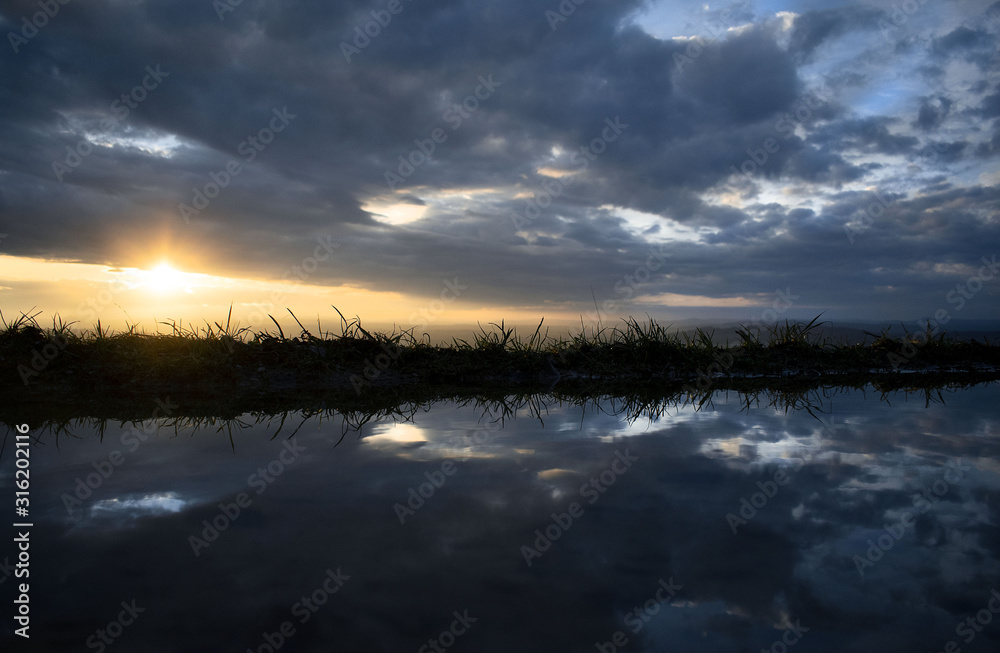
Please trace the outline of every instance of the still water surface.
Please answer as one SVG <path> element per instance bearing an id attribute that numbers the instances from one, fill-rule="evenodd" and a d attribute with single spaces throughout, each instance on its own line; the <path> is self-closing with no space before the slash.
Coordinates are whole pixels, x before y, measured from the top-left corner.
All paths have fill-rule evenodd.
<path id="1" fill-rule="evenodd" d="M 14 580 L 2 569 L 4 639 L 20 650 L 71 651 L 546 651 L 891 651 L 1000 651 L 1000 436 L 997 385 L 943 393 L 944 404 L 916 395 L 832 391 L 812 412 L 743 404 L 739 395 L 719 393 L 704 407 L 672 407 L 658 418 L 627 419 L 610 400 L 584 408 L 542 399 L 542 412 L 523 407 L 505 419 L 481 406 L 444 402 L 417 410 L 410 421 L 378 419 L 343 437 L 343 418 L 290 416 L 232 427 L 168 428 L 163 421 L 108 426 L 100 439 L 93 424 L 75 424 L 72 434 L 32 431 L 31 648 L 13 634 Z M 0 466 L 4 503 L 14 494 L 10 435 Z M 16 556 L 11 537 L 5 537 L 0 560 Z"/>

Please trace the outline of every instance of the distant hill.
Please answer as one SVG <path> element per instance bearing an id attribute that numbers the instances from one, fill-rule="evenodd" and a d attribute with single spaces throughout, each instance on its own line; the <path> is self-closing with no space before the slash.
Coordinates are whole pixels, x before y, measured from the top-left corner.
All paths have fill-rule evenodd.
<path id="1" fill-rule="evenodd" d="M 914 321 L 902 323 L 874 322 L 844 322 L 830 321 L 817 328 L 814 332 L 820 337 L 825 337 L 837 344 L 868 343 L 874 339 L 866 333 L 881 334 L 885 328 L 891 337 L 903 337 L 905 327 L 912 335 L 922 331 Z M 990 320 L 953 320 L 943 327 L 948 337 L 964 340 L 974 339 L 981 341 L 985 338 L 992 343 L 1000 343 L 1000 321 Z M 698 327 L 713 334 L 713 340 L 720 345 L 740 343 L 740 339 L 736 332 L 742 323 L 732 321 L 709 323 L 687 322 L 676 325 L 679 333 L 692 335 Z M 452 325 L 430 325 L 413 333 L 419 338 L 424 331 L 429 334 L 432 344 L 451 344 L 454 337 L 471 341 L 480 328 L 476 325 Z M 582 325 L 544 323 L 543 330 L 547 329 L 550 337 L 566 337 L 580 332 Z M 518 334 L 527 337 L 533 333 L 538 324 L 508 322 L 507 326 L 515 326 Z M 379 331 L 392 332 L 392 325 L 365 325 Z M 604 326 L 612 327 L 621 323 L 607 322 Z M 766 335 L 766 325 L 761 323 L 762 332 Z M 483 324 L 484 328 L 491 329 L 490 325 Z M 588 334 L 592 327 L 588 325 Z"/>

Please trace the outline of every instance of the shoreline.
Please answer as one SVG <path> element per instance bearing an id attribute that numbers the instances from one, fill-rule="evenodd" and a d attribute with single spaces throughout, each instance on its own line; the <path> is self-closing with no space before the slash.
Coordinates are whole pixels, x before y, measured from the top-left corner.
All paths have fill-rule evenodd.
<path id="1" fill-rule="evenodd" d="M 201 413 L 214 404 L 223 413 L 265 405 L 306 408 L 315 405 L 363 408 L 416 399 L 552 393 L 569 397 L 607 396 L 676 397 L 700 395 L 713 390 L 805 392 L 827 387 L 932 388 L 1000 380 L 1000 344 L 971 340 L 954 340 L 931 332 L 898 338 L 874 334 L 868 343 L 840 344 L 816 336 L 817 322 L 776 325 L 765 332 L 743 328 L 737 346 L 717 346 L 707 331 L 683 336 L 653 322 L 626 321 L 621 327 L 597 329 L 569 338 L 550 338 L 539 328 L 527 339 L 501 324 L 469 341 L 457 340 L 450 346 L 434 346 L 415 340 L 410 332 L 386 334 L 366 331 L 357 319 L 344 323 L 341 335 L 317 337 L 304 328 L 299 336 L 222 328 L 148 335 L 134 329 L 114 335 L 100 328 L 77 334 L 64 325 L 44 330 L 28 318 L 0 330 L 0 389 L 6 399 L 4 412 L 22 410 L 63 412 L 62 405 L 93 413 L 118 403 L 126 414 L 156 398 L 183 397 Z"/>
<path id="2" fill-rule="evenodd" d="M 164 417 L 232 419 L 244 414 L 274 415 L 292 412 L 332 411 L 347 414 L 391 414 L 408 405 L 424 405 L 448 400 L 500 405 L 544 397 L 580 404 L 606 399 L 619 399 L 658 410 L 664 407 L 706 403 L 717 392 L 734 392 L 749 399 L 767 398 L 769 404 L 805 409 L 821 402 L 827 393 L 865 388 L 886 395 L 897 392 L 931 394 L 951 389 L 1000 383 L 1000 366 L 975 371 L 931 369 L 876 373 L 864 372 L 753 374 L 718 376 L 699 387 L 687 380 L 611 378 L 565 378 L 554 384 L 529 381 L 514 375 L 484 379 L 474 384 L 467 381 L 429 383 L 397 374 L 386 374 L 359 395 L 350 385 L 346 376 L 332 377 L 327 384 L 278 373 L 267 379 L 249 379 L 238 388 L 210 382 L 125 385 L 96 385 L 85 388 L 65 383 L 1 389 L 7 399 L 0 413 L 0 422 L 10 425 L 21 422 L 63 424 L 82 418 L 135 421 Z"/>

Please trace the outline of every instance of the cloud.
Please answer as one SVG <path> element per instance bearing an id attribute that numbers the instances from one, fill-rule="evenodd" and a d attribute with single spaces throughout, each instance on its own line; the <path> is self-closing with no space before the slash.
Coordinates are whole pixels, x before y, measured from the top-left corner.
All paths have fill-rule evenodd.
<path id="1" fill-rule="evenodd" d="M 854 6 L 846 6 L 803 13 L 795 18 L 790 39 L 789 48 L 801 61 L 808 61 L 820 46 L 852 31 L 876 29 L 878 20 L 885 16 L 882 11 L 868 7 Z"/>
<path id="2" fill-rule="evenodd" d="M 918 115 L 913 125 L 927 132 L 939 126 L 949 114 L 953 102 L 946 97 L 941 96 L 939 97 L 922 99 Z"/>
<path id="3" fill-rule="evenodd" d="M 278 277 L 310 251 L 321 234 L 343 243 L 336 259 L 318 269 L 311 281 L 434 297 L 443 279 L 461 275 L 473 284 L 467 300 L 483 306 L 544 307 L 548 301 L 571 312 L 588 310 L 592 286 L 613 298 L 615 283 L 641 265 L 651 247 L 666 247 L 672 260 L 634 292 L 647 298 L 687 292 L 722 299 L 766 292 L 796 279 L 816 306 L 840 305 L 855 268 L 882 268 L 879 255 L 844 238 L 840 197 L 873 187 L 925 205 L 929 198 L 964 197 L 976 204 L 995 182 L 987 166 L 998 149 L 996 87 L 987 67 L 998 39 L 994 8 L 968 1 L 952 12 L 926 5 L 886 37 L 876 27 L 885 12 L 844 2 L 778 16 L 740 5 L 721 24 L 722 10 L 683 5 L 683 21 L 653 30 L 643 3 L 589 0 L 552 27 L 543 6 L 531 1 L 404 3 L 384 26 L 370 13 L 385 10 L 381 2 L 281 4 L 245 1 L 220 18 L 209 3 L 70 3 L 0 69 L 0 169 L 6 253 L 123 266 L 143 265 L 150 250 L 176 250 L 197 269 L 230 276 Z M 965 238 L 924 244 L 950 259 L 984 256 L 997 247 L 987 202 L 970 214 L 980 221 L 976 252 Z M 858 263 L 819 276 L 783 249 L 793 233 L 800 249 Z M 859 315 L 887 306 L 866 286 L 849 293 Z M 6 29 L 16 25 L 32 6 L 8 2 L 0 11 Z M 911 229 L 892 211 L 869 235 Z M 922 314 L 928 302 L 915 299 L 890 304 L 908 315 Z M 749 243 L 778 256 L 765 267 L 751 250 L 729 249 Z M 952 215 L 959 199 L 925 208 L 933 215 Z M 267 131 L 277 111 L 294 116 L 281 131 Z M 166 74 L 153 89 L 143 89 L 149 66 Z M 924 74 L 967 62 L 961 77 Z M 521 222 L 530 201 L 547 204 L 534 218 Z M 926 23 L 930 40 L 909 40 Z M 984 301 L 970 310 L 991 315 Z"/>
<path id="4" fill-rule="evenodd" d="M 941 52 L 946 53 L 964 50 L 977 49 L 984 46 L 988 47 L 992 45 L 992 40 L 989 34 L 985 32 L 963 26 L 961 26 L 935 40 L 935 48 Z"/>

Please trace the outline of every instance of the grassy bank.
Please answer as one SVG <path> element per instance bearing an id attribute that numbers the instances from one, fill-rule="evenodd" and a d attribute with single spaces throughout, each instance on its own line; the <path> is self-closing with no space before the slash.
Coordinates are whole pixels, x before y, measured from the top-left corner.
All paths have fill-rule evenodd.
<path id="1" fill-rule="evenodd" d="M 453 388 L 532 391 L 553 389 L 584 394 L 620 390 L 634 392 L 668 387 L 693 393 L 724 386 L 765 386 L 788 382 L 856 383 L 865 379 L 907 377 L 911 384 L 914 371 L 933 376 L 999 378 L 1000 346 L 993 342 L 951 339 L 945 333 L 869 334 L 868 343 L 834 343 L 819 335 L 820 321 L 740 328 L 737 342 L 717 344 L 710 333 L 700 329 L 689 335 L 650 320 L 642 322 L 631 318 L 613 326 L 584 327 L 571 337 L 550 337 L 541 322 L 533 332 L 519 333 L 501 323 L 484 326 L 472 340 L 456 339 L 448 346 L 432 345 L 409 330 L 385 333 L 366 330 L 359 319 L 341 318 L 338 334 L 318 328 L 313 332 L 296 319 L 298 334 L 286 334 L 275 320 L 275 331 L 251 331 L 226 321 L 197 327 L 166 322 L 166 332 L 146 333 L 134 324 L 124 331 L 110 332 L 99 323 L 86 330 L 54 318 L 51 326 L 41 326 L 37 313 L 4 320 L 0 332 L 0 387 L 12 398 L 59 392 L 66 398 L 106 393 L 157 395 L 184 393 L 218 397 L 289 392 L 336 392 L 348 398 L 402 388 Z"/>
<path id="2" fill-rule="evenodd" d="M 628 320 L 614 326 L 585 329 L 570 337 L 550 338 L 542 325 L 524 335 L 502 324 L 483 327 L 477 337 L 436 347 L 406 331 L 383 333 L 368 331 L 358 319 L 342 319 L 338 334 L 299 325 L 298 335 L 286 334 L 277 323 L 275 331 L 249 331 L 224 322 L 196 327 L 170 323 L 165 333 L 145 333 L 135 326 L 112 334 L 100 324 L 81 330 L 56 319 L 44 328 L 34 314 L 3 322 L 0 331 L 0 422 L 46 424 L 58 431 L 82 417 L 127 421 L 164 417 L 216 424 L 220 428 L 243 415 L 322 414 L 335 411 L 348 417 L 348 423 L 363 424 L 374 416 L 399 413 L 401 407 L 429 405 L 444 398 L 502 407 L 545 398 L 584 405 L 608 397 L 623 402 L 628 414 L 657 414 L 674 405 L 710 403 L 715 390 L 735 391 L 745 401 L 806 410 L 840 388 L 869 388 L 886 396 L 917 391 L 930 402 L 939 388 L 957 388 L 1000 379 L 1000 346 L 992 342 L 951 339 L 945 334 L 868 334 L 867 343 L 833 343 L 820 335 L 820 321 L 740 328 L 737 342 L 713 343 L 712 332 L 698 331 L 686 335 L 651 321 Z"/>

